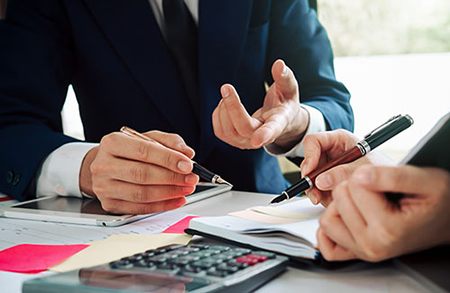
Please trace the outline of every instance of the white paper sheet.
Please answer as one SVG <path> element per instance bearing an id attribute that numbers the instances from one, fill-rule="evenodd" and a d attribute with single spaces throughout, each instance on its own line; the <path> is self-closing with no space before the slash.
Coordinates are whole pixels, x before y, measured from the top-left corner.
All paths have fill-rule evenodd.
<path id="1" fill-rule="evenodd" d="M 38 244 L 66 244 L 85 243 L 106 238 L 114 234 L 151 234 L 160 233 L 174 223 L 186 216 L 186 214 L 178 212 L 166 212 L 145 219 L 118 227 L 100 227 L 55 223 L 50 223 L 39 221 L 0 218 L 0 250 L 19 244 L 29 243 Z"/>

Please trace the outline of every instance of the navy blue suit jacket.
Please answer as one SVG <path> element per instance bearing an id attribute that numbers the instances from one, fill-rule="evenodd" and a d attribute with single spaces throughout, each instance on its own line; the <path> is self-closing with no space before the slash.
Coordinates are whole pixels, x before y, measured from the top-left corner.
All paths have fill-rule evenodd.
<path id="1" fill-rule="evenodd" d="M 200 117 L 196 117 L 189 103 L 178 72 L 147 0 L 38 0 L 9 0 L 6 18 L 0 25 L 0 191 L 22 200 L 33 195 L 36 172 L 49 154 L 61 145 L 76 140 L 63 134 L 60 114 L 69 84 L 73 86 L 79 103 L 86 141 L 97 142 L 105 135 L 127 125 L 141 131 L 158 130 L 180 134 L 197 152 L 196 160 L 233 182 L 238 190 L 278 193 L 287 186 L 276 161 L 262 150 L 238 150 L 220 141 L 213 134 L 211 116 L 220 99 L 219 87 L 226 82 L 236 86 L 243 103 L 250 113 L 262 106 L 265 90 L 264 83 L 272 84 L 270 65 L 280 57 L 293 69 L 299 82 L 302 102 L 318 109 L 322 112 L 330 129 L 338 128 L 353 129 L 353 117 L 346 88 L 335 80 L 332 51 L 326 33 L 305 0 L 199 0 L 198 54 L 199 84 L 202 104 Z"/>

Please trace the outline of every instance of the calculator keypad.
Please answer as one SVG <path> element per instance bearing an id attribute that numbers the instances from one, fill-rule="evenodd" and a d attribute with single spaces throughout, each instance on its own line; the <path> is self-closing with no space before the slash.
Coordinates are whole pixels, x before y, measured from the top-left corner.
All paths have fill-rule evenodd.
<path id="1" fill-rule="evenodd" d="M 228 247 L 229 246 L 215 245 L 192 244 L 187 246 L 178 245 L 174 245 L 153 250 L 149 250 L 109 263 L 110 268 L 123 270 L 134 269 L 161 271 L 165 273 L 190 276 L 206 276 L 224 278 L 247 268 L 267 261 L 276 257 L 273 253 L 262 251 L 253 251 L 249 249 Z"/>

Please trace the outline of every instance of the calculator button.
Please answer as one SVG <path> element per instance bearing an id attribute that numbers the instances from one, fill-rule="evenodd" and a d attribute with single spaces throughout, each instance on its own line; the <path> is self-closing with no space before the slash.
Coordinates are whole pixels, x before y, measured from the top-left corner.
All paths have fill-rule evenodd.
<path id="1" fill-rule="evenodd" d="M 157 255 L 155 256 L 148 259 L 148 260 L 156 263 L 162 263 L 167 261 L 167 258 L 163 255 Z"/>
<path id="2" fill-rule="evenodd" d="M 252 266 L 258 263 L 259 262 L 258 260 L 253 258 L 249 258 L 245 256 L 241 257 L 240 257 L 236 259 L 236 262 L 240 263 L 244 263 L 250 266 Z"/>
<path id="3" fill-rule="evenodd" d="M 276 258 L 276 254 L 274 253 L 263 251 L 254 251 L 253 254 L 262 256 L 266 256 L 268 259 L 272 259 Z"/>
<path id="4" fill-rule="evenodd" d="M 207 275 L 218 277 L 225 277 L 229 275 L 230 274 L 226 271 L 222 270 L 217 270 L 214 268 L 212 268 L 207 271 Z"/>
<path id="5" fill-rule="evenodd" d="M 251 254 L 244 256 L 252 259 L 256 259 L 259 262 L 263 262 L 267 260 L 269 258 L 266 256 L 259 255 L 255 254 Z"/>
<path id="6" fill-rule="evenodd" d="M 193 262 L 191 265 L 194 267 L 198 267 L 204 269 L 210 268 L 211 266 L 215 265 L 215 262 L 213 261 L 204 260 L 200 260 L 200 261 Z"/>
<path id="7" fill-rule="evenodd" d="M 237 260 L 232 260 L 228 262 L 229 267 L 230 266 L 234 266 L 240 269 L 243 269 L 248 267 L 249 266 L 247 263 L 239 262 L 235 261 Z"/>
<path id="8" fill-rule="evenodd" d="M 111 268 L 119 268 L 123 269 L 128 268 L 132 268 L 133 266 L 133 264 L 127 260 L 121 260 L 119 261 L 111 262 L 110 265 Z"/>
<path id="9" fill-rule="evenodd" d="M 203 249 L 205 249 L 209 248 L 209 245 L 199 244 L 190 244 L 188 247 Z"/>
<path id="10" fill-rule="evenodd" d="M 239 268 L 235 266 L 229 266 L 228 264 L 224 263 L 221 264 L 217 266 L 216 265 L 216 270 L 223 271 L 225 271 L 229 273 L 234 273 L 240 270 L 239 269 Z"/>
<path id="11" fill-rule="evenodd" d="M 232 248 L 225 246 L 217 245 L 214 245 L 210 246 L 210 248 L 216 250 L 220 250 L 221 252 L 226 251 L 232 250 L 230 249 Z"/>

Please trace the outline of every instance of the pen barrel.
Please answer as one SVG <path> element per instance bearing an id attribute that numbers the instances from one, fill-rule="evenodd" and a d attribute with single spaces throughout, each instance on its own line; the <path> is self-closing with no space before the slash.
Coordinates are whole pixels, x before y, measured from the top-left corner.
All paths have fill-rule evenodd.
<path id="1" fill-rule="evenodd" d="M 215 174 L 210 171 L 197 163 L 194 163 L 193 166 L 193 173 L 199 175 L 199 177 L 209 182 L 212 182 L 215 175 Z"/>
<path id="2" fill-rule="evenodd" d="M 307 175 L 313 183 L 314 183 L 317 176 L 322 173 L 338 165 L 345 164 L 354 161 L 359 158 L 363 156 L 365 154 L 365 150 L 361 150 L 360 147 L 356 146 L 347 151 L 341 156 L 327 163 L 321 167 L 317 169 L 310 174 Z"/>
<path id="3" fill-rule="evenodd" d="M 388 140 L 409 127 L 413 124 L 413 119 L 409 115 L 405 115 L 379 131 L 374 133 L 365 139 L 366 143 L 370 146 L 370 149 L 373 149 L 377 147 Z"/>

